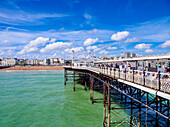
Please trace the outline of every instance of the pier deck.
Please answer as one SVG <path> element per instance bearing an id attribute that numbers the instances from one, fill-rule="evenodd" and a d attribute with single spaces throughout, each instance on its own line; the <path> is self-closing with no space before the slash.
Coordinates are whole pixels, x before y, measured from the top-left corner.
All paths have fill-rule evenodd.
<path id="1" fill-rule="evenodd" d="M 67 71 L 72 71 L 73 73 L 73 89 L 75 92 L 75 73 L 82 74 L 86 75 L 85 76 L 84 80 L 85 84 L 85 89 L 87 89 L 87 81 L 85 80 L 89 79 L 91 93 L 90 98 L 92 102 L 92 104 L 95 103 L 103 103 L 104 105 L 104 115 L 103 126 L 107 126 L 110 127 L 112 123 L 113 124 L 121 125 L 119 124 L 129 123 L 130 126 L 139 126 L 139 127 L 148 125 L 146 123 L 151 120 L 148 119 L 143 122 L 142 121 L 142 117 L 143 108 L 146 108 L 147 110 L 151 110 L 156 113 L 155 114 L 155 115 L 151 122 L 153 126 L 165 126 L 169 127 L 170 118 L 169 116 L 170 104 L 169 106 L 170 94 L 170 85 L 169 78 L 161 78 L 166 76 L 163 75 L 161 76 L 162 73 L 158 73 L 150 77 L 146 75 L 151 75 L 151 72 L 144 72 L 136 70 L 121 70 L 114 68 L 102 68 L 78 66 L 62 66 L 65 70 L 65 84 L 66 86 L 67 76 Z M 125 103 L 125 106 L 128 102 L 130 105 L 130 107 L 125 107 L 121 109 L 127 109 L 127 108 L 131 110 L 131 115 L 129 119 L 128 118 L 129 122 L 127 120 L 121 121 L 114 121 L 116 122 L 111 121 L 111 111 L 113 110 L 117 110 L 119 109 L 115 107 L 111 107 L 112 103 L 111 98 L 111 93 L 114 89 L 119 95 L 120 93 L 120 102 L 117 102 L 117 104 Z M 95 90 L 96 89 L 102 89 L 103 93 L 103 99 L 95 99 L 93 95 L 93 90 Z M 134 123 L 134 113 L 133 109 L 138 109 L 138 113 L 137 124 Z M 148 114 L 150 113 L 145 112 L 145 118 Z M 128 97 L 130 101 L 129 103 L 127 99 Z"/>

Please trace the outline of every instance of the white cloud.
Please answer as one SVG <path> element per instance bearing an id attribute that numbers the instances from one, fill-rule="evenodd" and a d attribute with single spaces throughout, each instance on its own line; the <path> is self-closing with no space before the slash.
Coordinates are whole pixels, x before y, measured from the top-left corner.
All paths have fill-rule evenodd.
<path id="1" fill-rule="evenodd" d="M 85 49 L 89 50 L 90 53 L 90 50 L 93 50 L 94 53 L 99 51 L 103 49 L 96 47 L 98 46 L 89 46 Z"/>
<path id="2" fill-rule="evenodd" d="M 117 47 L 112 47 L 110 46 L 106 49 L 117 49 Z"/>
<path id="3" fill-rule="evenodd" d="M 86 22 L 85 20 L 86 24 L 90 24 L 92 19 L 92 16 L 86 13 L 85 12 L 84 16 L 86 20 Z M 82 23 L 82 25 L 83 25 L 83 24 Z"/>
<path id="4" fill-rule="evenodd" d="M 27 31 L 12 31 L 8 30 L 8 31 L 3 30 L 5 31 L 0 31 L 0 41 L 7 40 L 11 41 L 9 42 L 11 43 L 7 46 L 11 46 L 10 47 L 14 45 L 17 47 L 15 50 L 20 50 L 24 49 L 24 45 L 25 47 L 31 41 L 39 37 L 50 38 L 56 38 L 58 40 L 72 40 L 69 42 L 73 42 L 75 45 L 75 47 L 81 47 L 86 39 L 89 38 L 97 37 L 101 37 L 103 41 L 109 40 L 108 39 L 108 35 L 110 35 L 115 31 L 105 30 L 98 30 L 97 32 L 93 33 L 92 30 L 88 30 L 70 31 L 60 31 L 58 32 L 54 30 L 48 31 L 33 31 L 35 32 Z M 18 58 L 22 58 L 23 55 L 23 58 L 33 58 L 34 56 L 34 53 L 29 54 L 26 52 L 21 52 L 24 54 L 17 54 L 18 56 Z M 41 54 L 40 57 L 45 59 L 46 55 L 51 55 L 50 53 L 48 54 Z M 4 50 L 4 47 L 0 46 L 0 49 Z M 34 51 L 37 53 L 40 49 L 39 48 L 41 47 L 38 47 L 38 51 Z M 96 51 L 100 50 L 102 49 L 96 49 Z M 60 56 L 63 57 L 65 58 L 65 56 Z M 75 42 L 74 40 L 76 40 L 76 44 Z M 9 49 L 13 49 L 15 48 L 11 48 Z M 50 39 L 49 38 L 49 43 L 50 41 Z M 7 48 L 6 45 L 5 47 Z"/>
<path id="5" fill-rule="evenodd" d="M 104 50 L 103 50 L 98 53 L 102 55 L 107 55 L 108 53 L 108 51 Z"/>
<path id="6" fill-rule="evenodd" d="M 99 31 L 97 29 L 94 29 L 91 31 L 95 33 Z"/>
<path id="7" fill-rule="evenodd" d="M 141 40 L 147 42 L 163 42 L 167 40 L 170 40 L 170 16 L 166 17 L 163 17 L 159 18 L 144 22 L 133 25 L 128 26 L 126 29 L 128 32 L 129 30 L 131 34 Z"/>
<path id="8" fill-rule="evenodd" d="M 93 44 L 97 42 L 99 39 L 97 38 L 95 39 L 89 38 L 84 41 L 84 46 L 88 46 Z"/>
<path id="9" fill-rule="evenodd" d="M 92 16 L 86 13 L 85 12 L 84 16 L 86 19 L 91 20 L 92 18 Z"/>
<path id="10" fill-rule="evenodd" d="M 0 57 L 7 58 L 15 58 L 15 54 L 16 54 L 14 50 L 8 50 L 6 51 L 0 50 Z"/>
<path id="11" fill-rule="evenodd" d="M 131 34 L 127 31 L 123 31 L 121 32 L 117 32 L 117 33 L 112 35 L 111 38 L 111 40 L 119 41 L 129 36 Z"/>
<path id="12" fill-rule="evenodd" d="M 103 49 L 99 48 L 97 48 L 93 50 L 93 52 L 97 52 Z"/>
<path id="13" fill-rule="evenodd" d="M 49 43 L 49 38 L 39 37 L 29 43 L 27 46 L 30 47 L 36 47 L 45 45 L 48 41 Z"/>
<path id="14" fill-rule="evenodd" d="M 149 49 L 145 50 L 145 53 L 152 53 L 154 51 L 152 49 Z"/>
<path id="15" fill-rule="evenodd" d="M 71 43 L 57 42 L 55 43 L 54 43 L 46 45 L 46 47 L 40 50 L 41 53 L 45 53 L 58 49 L 67 48 L 65 47 L 69 47 L 73 44 Z"/>
<path id="16" fill-rule="evenodd" d="M 138 41 L 140 40 L 135 37 L 128 39 L 123 42 L 125 43 L 129 43 L 136 42 L 140 42 Z"/>
<path id="17" fill-rule="evenodd" d="M 0 20 L 1 18 L 0 23 L 1 23 L 13 25 L 25 24 L 28 25 L 39 24 L 43 24 L 43 19 L 50 18 L 59 18 L 69 16 L 67 15 L 61 14 L 57 14 L 41 13 L 31 13 L 19 10 L 20 11 L 16 10 L 3 9 L 1 7 L 0 12 Z"/>
<path id="18" fill-rule="evenodd" d="M 3 56 L 5 53 L 3 50 L 0 50 L 0 56 Z"/>
<path id="19" fill-rule="evenodd" d="M 9 44 L 11 42 L 8 40 L 4 40 L 0 42 L 2 44 Z"/>
<path id="20" fill-rule="evenodd" d="M 85 49 L 89 50 L 93 50 L 97 48 L 97 46 L 89 46 Z"/>
<path id="21" fill-rule="evenodd" d="M 148 49 L 154 44 L 149 44 L 141 43 L 143 44 L 139 44 L 134 47 L 136 49 Z"/>
<path id="22" fill-rule="evenodd" d="M 40 46 L 44 46 L 48 41 L 49 43 L 49 38 L 39 37 L 38 38 L 34 39 L 36 40 L 30 41 L 30 43 L 25 46 L 20 52 L 17 53 L 19 54 L 23 54 L 31 52 L 38 52 L 38 47 Z"/>
<path id="23" fill-rule="evenodd" d="M 53 38 L 48 42 L 55 42 L 56 40 L 57 39 Z"/>
<path id="24" fill-rule="evenodd" d="M 166 42 L 158 46 L 162 46 L 160 47 L 165 48 L 170 47 L 170 40 L 167 40 Z"/>
<path id="25" fill-rule="evenodd" d="M 59 29 L 61 30 L 60 31 L 64 30 L 64 27 L 63 27 Z"/>
<path id="26" fill-rule="evenodd" d="M 75 53 L 85 50 L 84 49 L 83 47 L 75 47 L 77 48 L 65 49 L 64 52 L 68 53 L 72 53 L 73 50 Z"/>

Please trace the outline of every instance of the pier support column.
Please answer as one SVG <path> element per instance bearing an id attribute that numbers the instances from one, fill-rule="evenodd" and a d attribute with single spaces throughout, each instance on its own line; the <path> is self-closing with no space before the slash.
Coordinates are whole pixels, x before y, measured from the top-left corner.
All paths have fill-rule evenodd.
<path id="1" fill-rule="evenodd" d="M 146 115 L 145 122 L 145 126 L 147 127 L 148 115 L 148 111 L 146 106 Z M 149 97 L 147 92 L 146 95 L 146 105 L 148 105 Z"/>
<path id="2" fill-rule="evenodd" d="M 131 99 L 131 111 L 130 124 L 131 127 L 133 126 L 133 99 L 131 97 L 130 101 Z M 130 86 L 130 93 L 132 97 L 132 88 Z"/>
<path id="3" fill-rule="evenodd" d="M 73 91 L 75 91 L 75 71 L 73 71 Z"/>
<path id="4" fill-rule="evenodd" d="M 64 73 L 64 85 L 66 85 L 67 77 L 67 70 L 65 68 Z"/>
<path id="5" fill-rule="evenodd" d="M 167 127 L 169 127 L 170 126 L 170 122 L 169 124 L 170 120 L 168 119 L 167 120 Z M 169 111 L 170 109 L 168 109 L 167 114 L 168 118 L 170 117 L 170 112 Z M 167 102 L 167 106 L 169 107 L 170 106 L 169 103 L 170 103 L 168 99 Z"/>
<path id="6" fill-rule="evenodd" d="M 91 75 L 91 80 L 90 93 L 90 99 L 92 102 L 93 105 L 93 75 L 91 73 L 90 77 Z"/>
<path id="7" fill-rule="evenodd" d="M 85 83 L 85 91 L 87 91 L 87 83 L 86 79 L 87 81 L 86 75 L 85 73 L 85 79 L 84 77 Z"/>
<path id="8" fill-rule="evenodd" d="M 158 96 L 156 94 L 156 111 L 158 111 Z M 158 113 L 156 113 L 156 127 L 158 127 Z"/>
<path id="9" fill-rule="evenodd" d="M 127 96 L 125 94 L 124 98 L 125 104 L 126 105 L 127 100 Z M 127 87 L 125 83 L 124 85 L 125 93 L 127 93 L 127 92 L 126 88 L 127 90 L 126 86 Z"/>
<path id="10" fill-rule="evenodd" d="M 110 127 L 110 106 L 111 108 L 110 103 L 110 86 L 108 82 L 108 96 L 107 100 L 108 106 L 108 120 L 107 125 L 108 123 L 108 127 Z"/>
<path id="11" fill-rule="evenodd" d="M 139 127 L 141 127 L 141 103 L 139 103 Z M 138 97 L 142 96 L 141 95 L 141 90 L 138 90 Z M 141 101 L 141 99 L 138 100 Z"/>
<path id="12" fill-rule="evenodd" d="M 104 83 L 103 86 L 103 97 L 104 111 L 104 115 L 103 113 L 104 118 L 103 123 L 103 127 L 106 127 L 106 87 Z"/>

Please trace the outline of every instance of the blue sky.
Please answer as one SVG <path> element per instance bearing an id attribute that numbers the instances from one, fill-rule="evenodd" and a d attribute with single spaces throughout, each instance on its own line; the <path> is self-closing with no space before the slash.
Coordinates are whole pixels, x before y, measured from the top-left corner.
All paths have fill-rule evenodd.
<path id="1" fill-rule="evenodd" d="M 120 56 L 122 52 L 127 52 L 136 53 L 139 55 L 149 55 L 166 53 L 170 52 L 170 0 L 0 0 L 0 57 L 11 57 L 35 59 L 35 58 L 42 59 L 50 57 L 55 57 L 71 59 L 73 55 L 71 50 L 75 51 L 74 57 L 79 58 L 87 57 L 89 51 L 91 51 L 93 56 L 105 56 L 109 57 Z"/>

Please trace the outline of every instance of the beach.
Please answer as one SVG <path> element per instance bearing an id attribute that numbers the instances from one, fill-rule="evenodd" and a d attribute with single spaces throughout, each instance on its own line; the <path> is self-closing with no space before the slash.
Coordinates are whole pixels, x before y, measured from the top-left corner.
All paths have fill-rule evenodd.
<path id="1" fill-rule="evenodd" d="M 63 67 L 61 66 L 15 66 L 13 67 L 12 67 L 1 69 L 0 70 L 63 70 Z"/>

